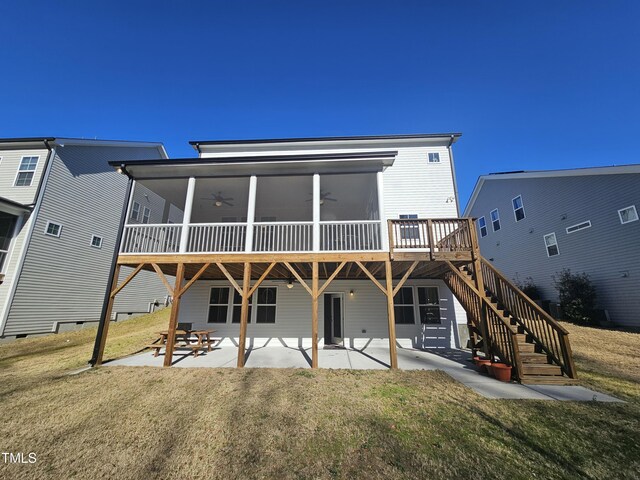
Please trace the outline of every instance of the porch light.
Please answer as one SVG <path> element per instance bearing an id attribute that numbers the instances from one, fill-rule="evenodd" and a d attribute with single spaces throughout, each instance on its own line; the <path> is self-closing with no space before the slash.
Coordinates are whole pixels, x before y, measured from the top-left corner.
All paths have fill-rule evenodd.
<path id="1" fill-rule="evenodd" d="M 353 297 L 355 292 L 354 292 L 353 288 L 349 293 L 350 297 Z"/>
<path id="2" fill-rule="evenodd" d="M 222 202 L 218 200 L 218 201 L 215 202 L 215 206 L 217 207 L 221 207 L 222 206 Z"/>
<path id="3" fill-rule="evenodd" d="M 287 284 L 287 288 L 290 289 L 292 289 L 294 285 L 293 283 L 293 279 L 291 278 L 290 278 Z"/>

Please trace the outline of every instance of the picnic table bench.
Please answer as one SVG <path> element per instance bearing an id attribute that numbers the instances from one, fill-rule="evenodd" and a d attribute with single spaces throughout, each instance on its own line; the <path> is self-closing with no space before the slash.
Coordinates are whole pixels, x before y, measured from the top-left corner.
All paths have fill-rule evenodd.
<path id="1" fill-rule="evenodd" d="M 211 339 L 211 334 L 215 332 L 215 330 L 176 330 L 175 334 L 176 340 L 173 349 L 191 349 L 194 355 L 194 358 L 198 356 L 199 351 L 206 348 L 209 353 L 212 349 L 212 344 L 214 340 Z M 168 331 L 157 332 L 160 335 L 159 342 L 146 346 L 154 351 L 154 357 L 158 356 L 162 348 L 166 348 L 166 345 L 169 333 Z M 196 336 L 196 343 L 191 343 L 191 337 Z M 180 338 L 182 339 L 182 343 L 178 343 Z"/>

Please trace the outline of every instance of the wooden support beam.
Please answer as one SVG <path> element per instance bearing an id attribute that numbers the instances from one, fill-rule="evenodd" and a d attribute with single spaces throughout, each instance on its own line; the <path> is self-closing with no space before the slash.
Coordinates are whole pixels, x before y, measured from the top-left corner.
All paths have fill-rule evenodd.
<path id="1" fill-rule="evenodd" d="M 251 296 L 268 275 L 275 266 L 276 265 L 275 261 L 268 266 L 260 277 L 257 281 L 250 289 L 247 296 L 251 297 Z"/>
<path id="2" fill-rule="evenodd" d="M 330 284 L 337 276 L 340 272 L 347 262 L 342 262 L 325 282 L 322 287 L 321 287 L 317 293 L 318 296 L 320 296 Z"/>
<path id="3" fill-rule="evenodd" d="M 390 357 L 390 363 L 391 369 L 398 369 L 396 343 L 395 319 L 392 270 L 391 261 L 388 260 L 385 263 L 386 283 L 388 318 L 389 341 Z"/>
<path id="4" fill-rule="evenodd" d="M 97 354 L 94 366 L 98 366 L 102 364 L 103 356 L 110 323 L 111 317 L 115 296 L 117 292 L 111 294 L 108 302 L 104 320 L 104 324 Z M 117 283 L 120 270 L 120 265 L 116 265 L 113 278 L 112 287 L 112 291 L 115 291 L 115 287 Z M 142 264 L 138 267 L 142 268 Z"/>
<path id="5" fill-rule="evenodd" d="M 390 257 L 387 252 L 319 252 L 279 253 L 255 252 L 253 253 L 222 253 L 204 254 L 200 253 L 176 254 L 120 254 L 116 263 L 129 265 L 143 263 L 147 264 L 156 263 L 160 265 L 181 263 L 190 264 L 201 264 L 209 262 L 213 263 L 220 262 L 226 264 L 241 264 L 246 262 L 255 263 L 286 262 L 337 262 L 358 260 L 364 262 L 382 262 Z M 420 253 L 422 261 L 425 253 Z"/>
<path id="6" fill-rule="evenodd" d="M 206 263 L 189 281 L 178 293 L 177 296 L 182 296 L 200 277 L 207 269 L 211 264 L 210 263 Z"/>
<path id="7" fill-rule="evenodd" d="M 240 295 L 243 295 L 243 291 L 239 286 L 235 280 L 230 274 L 221 262 L 216 262 L 216 264 L 221 271 Z M 245 273 L 246 271 L 246 262 L 245 264 Z"/>
<path id="8" fill-rule="evenodd" d="M 170 296 L 174 297 L 174 291 L 173 289 L 167 280 L 164 274 L 161 269 L 156 263 L 152 263 L 152 266 L 160 278 L 162 282 L 165 286 Z"/>
<path id="9" fill-rule="evenodd" d="M 145 264 L 139 264 L 133 271 L 123 282 L 121 285 L 111 291 L 110 296 L 112 298 L 114 297 L 140 272 L 144 265 Z M 118 279 L 116 274 L 115 278 L 116 284 Z M 119 267 L 118 269 L 118 273 L 120 271 Z"/>
<path id="10" fill-rule="evenodd" d="M 170 367 L 172 362 L 173 352 L 175 344 L 175 336 L 177 325 L 179 312 L 180 300 L 180 296 L 174 296 L 171 309 L 165 353 L 164 362 L 164 367 Z M 177 267 L 175 286 L 173 290 L 179 292 L 181 289 L 184 277 L 185 265 L 181 262 Z"/>
<path id="11" fill-rule="evenodd" d="M 284 264 L 287 268 L 294 276 L 307 291 L 309 294 L 313 296 L 313 294 L 312 290 L 301 277 L 295 269 L 287 262 L 283 262 Z M 313 262 L 316 263 L 318 262 Z"/>
<path id="12" fill-rule="evenodd" d="M 387 288 L 386 290 L 371 273 L 366 268 L 360 261 L 356 261 L 355 263 L 359 266 L 361 270 L 365 273 L 374 284 L 386 295 L 389 293 Z M 389 265 L 389 269 L 391 269 L 391 265 Z M 391 275 L 390 271 L 388 275 Z M 390 294 L 391 292 L 392 294 L 392 288 L 391 290 Z"/>
<path id="13" fill-rule="evenodd" d="M 318 275 L 319 273 L 318 262 L 313 262 L 312 267 L 312 340 L 312 369 L 318 369 L 318 298 L 320 294 L 318 288 Z"/>
<path id="14" fill-rule="evenodd" d="M 420 261 L 414 261 L 413 263 L 406 272 L 400 281 L 393 290 L 393 296 L 395 296 L 399 290 L 405 283 L 408 278 L 418 265 Z"/>
<path id="15" fill-rule="evenodd" d="M 244 264 L 243 283 L 243 287 L 241 292 L 242 300 L 241 308 L 240 329 L 237 363 L 237 367 L 241 368 L 244 367 L 245 360 L 246 340 L 247 329 L 249 310 L 249 296 L 251 277 L 251 263 L 247 262 Z"/>

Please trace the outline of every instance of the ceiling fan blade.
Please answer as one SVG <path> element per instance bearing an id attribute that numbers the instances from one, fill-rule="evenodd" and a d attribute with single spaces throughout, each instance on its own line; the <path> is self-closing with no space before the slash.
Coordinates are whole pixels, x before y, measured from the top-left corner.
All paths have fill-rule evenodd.
<path id="1" fill-rule="evenodd" d="M 232 201 L 235 199 L 232 197 L 228 197 L 230 198 L 222 198 L 223 201 Z"/>
<path id="2" fill-rule="evenodd" d="M 222 203 L 233 207 L 234 205 L 230 203 L 225 200 L 223 200 Z"/>
<path id="3" fill-rule="evenodd" d="M 323 199 L 326 200 L 336 202 L 337 200 L 337 199 L 326 197 Z"/>

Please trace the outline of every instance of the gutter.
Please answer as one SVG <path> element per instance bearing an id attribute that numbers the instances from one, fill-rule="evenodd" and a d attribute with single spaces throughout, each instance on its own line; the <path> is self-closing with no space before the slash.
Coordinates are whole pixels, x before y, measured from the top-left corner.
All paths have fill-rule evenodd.
<path id="1" fill-rule="evenodd" d="M 113 253 L 109 276 L 106 288 L 95 342 L 92 357 L 88 362 L 93 367 L 97 361 L 102 337 L 107 333 L 105 327 L 108 319 L 106 318 L 107 310 L 110 299 L 111 290 L 114 279 L 118 255 L 120 250 L 124 226 L 127 218 L 128 208 L 131 198 L 134 181 L 122 164 L 122 173 L 126 174 L 128 178 L 128 182 L 123 204 L 116 240 Z"/>
<path id="2" fill-rule="evenodd" d="M 456 139 L 456 135 L 452 134 L 450 137 L 449 145 L 448 143 L 447 148 L 449 154 L 451 171 L 452 173 L 452 177 L 454 189 L 455 201 L 457 217 L 460 217 L 460 211 L 458 191 L 457 183 L 454 164 L 454 158 L 452 150 L 452 145 Z"/>
<path id="3" fill-rule="evenodd" d="M 34 204 L 33 210 L 28 220 L 28 228 L 20 254 L 8 292 L 4 307 L 0 312 L 0 338 L 4 336 L 5 329 L 12 303 L 28 252 L 31 240 L 48 180 L 53 163 L 53 159 L 56 154 L 56 147 L 52 147 L 48 142 L 56 139 L 42 139 L 43 143 L 49 151 L 45 164 L 44 170 L 36 192 L 36 200 Z"/>

